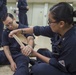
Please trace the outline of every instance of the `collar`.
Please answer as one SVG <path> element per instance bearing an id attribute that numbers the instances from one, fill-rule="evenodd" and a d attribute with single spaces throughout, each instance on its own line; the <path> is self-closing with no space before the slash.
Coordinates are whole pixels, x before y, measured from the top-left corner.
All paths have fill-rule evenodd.
<path id="1" fill-rule="evenodd" d="M 63 38 L 70 36 L 73 34 L 75 27 L 74 25 L 73 27 L 66 32 L 63 36 Z"/>

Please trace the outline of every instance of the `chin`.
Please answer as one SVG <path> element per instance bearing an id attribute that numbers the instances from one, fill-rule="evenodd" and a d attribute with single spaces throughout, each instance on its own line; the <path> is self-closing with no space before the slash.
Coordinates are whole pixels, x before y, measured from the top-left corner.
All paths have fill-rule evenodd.
<path id="1" fill-rule="evenodd" d="M 9 29 L 12 30 L 14 29 Z"/>
<path id="2" fill-rule="evenodd" d="M 56 31 L 52 29 L 53 33 L 54 32 Z"/>

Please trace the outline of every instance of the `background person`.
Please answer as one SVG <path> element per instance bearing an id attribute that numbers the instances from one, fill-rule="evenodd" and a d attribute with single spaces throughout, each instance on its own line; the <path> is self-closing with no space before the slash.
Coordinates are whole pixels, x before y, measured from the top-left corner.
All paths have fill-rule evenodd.
<path id="1" fill-rule="evenodd" d="M 26 0 L 18 0 L 18 5 L 17 6 L 19 10 L 19 16 L 18 14 L 19 20 L 19 22 L 23 24 L 24 25 L 28 26 L 28 23 L 27 12 L 29 9 L 28 5 Z"/>
<path id="2" fill-rule="evenodd" d="M 2 47 L 1 42 L 2 44 L 2 35 L 4 26 L 1 20 L 2 16 L 7 13 L 7 9 L 6 4 L 7 4 L 7 0 L 0 0 L 0 47 Z"/>

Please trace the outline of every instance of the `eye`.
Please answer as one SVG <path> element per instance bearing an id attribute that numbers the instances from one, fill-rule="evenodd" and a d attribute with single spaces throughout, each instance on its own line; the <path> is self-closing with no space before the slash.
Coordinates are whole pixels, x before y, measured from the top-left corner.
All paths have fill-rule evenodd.
<path id="1" fill-rule="evenodd" d="M 6 27 L 9 27 L 9 25 L 6 25 Z"/>
<path id="2" fill-rule="evenodd" d="M 8 23 L 11 24 L 9 25 L 13 24 L 13 21 Z"/>

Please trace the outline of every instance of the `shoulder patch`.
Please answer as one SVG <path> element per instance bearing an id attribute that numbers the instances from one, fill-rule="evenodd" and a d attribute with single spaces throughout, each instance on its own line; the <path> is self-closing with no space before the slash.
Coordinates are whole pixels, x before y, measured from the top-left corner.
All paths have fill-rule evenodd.
<path id="1" fill-rule="evenodd" d="M 61 61 L 58 61 L 61 65 L 65 67 L 65 61 L 63 60 L 59 60 Z"/>

